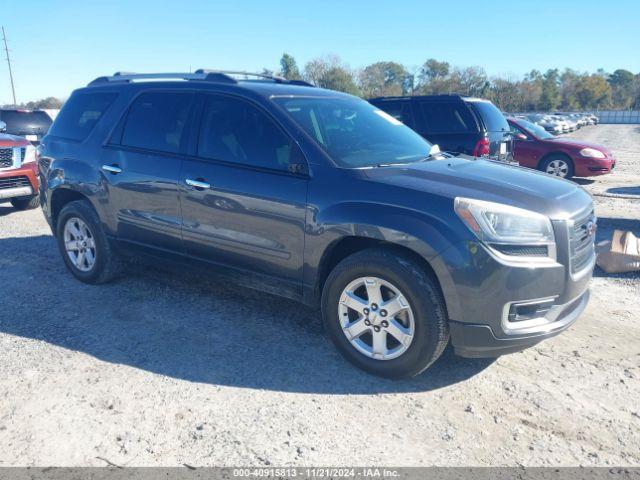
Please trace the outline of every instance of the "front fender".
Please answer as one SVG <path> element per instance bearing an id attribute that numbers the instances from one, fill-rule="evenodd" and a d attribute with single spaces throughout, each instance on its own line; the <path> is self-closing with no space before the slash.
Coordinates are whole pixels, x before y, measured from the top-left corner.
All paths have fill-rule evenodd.
<path id="1" fill-rule="evenodd" d="M 440 261 L 439 254 L 470 235 L 455 214 L 451 200 L 443 199 L 443 205 L 433 210 L 442 213 L 442 217 L 437 217 L 418 210 L 390 205 L 362 202 L 346 202 L 335 204 L 321 211 L 310 206 L 308 216 L 305 249 L 304 283 L 306 287 L 312 287 L 319 294 L 318 286 L 323 272 L 322 267 L 334 247 L 347 237 L 355 237 L 385 242 L 408 249 L 424 258 L 433 268 L 445 295 L 455 290 L 445 265 Z"/>

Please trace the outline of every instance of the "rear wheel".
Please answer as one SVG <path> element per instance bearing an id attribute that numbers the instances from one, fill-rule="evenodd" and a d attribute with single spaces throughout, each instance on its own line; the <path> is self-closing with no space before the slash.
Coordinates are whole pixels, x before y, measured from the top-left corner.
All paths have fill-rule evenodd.
<path id="1" fill-rule="evenodd" d="M 568 179 L 573 178 L 574 170 L 573 162 L 567 157 L 563 155 L 552 155 L 544 160 L 540 165 L 539 169 L 544 172 L 557 177 Z"/>
<path id="2" fill-rule="evenodd" d="M 448 325 L 445 305 L 434 278 L 409 259 L 389 251 L 374 249 L 357 253 L 340 262 L 331 273 L 325 284 L 322 301 L 323 319 L 326 329 L 341 353 L 355 365 L 373 374 L 393 378 L 414 376 L 430 366 L 441 354 L 448 342 Z"/>
<path id="3" fill-rule="evenodd" d="M 84 282 L 94 284 L 104 283 L 114 278 L 120 270 L 120 263 L 105 234 L 98 216 L 91 205 L 86 200 L 72 201 L 64 207 L 58 217 L 56 235 L 59 248 L 68 269 L 75 277 Z"/>
<path id="4" fill-rule="evenodd" d="M 21 197 L 13 198 L 10 200 L 13 207 L 17 210 L 28 210 L 37 208 L 39 205 L 39 195 L 27 197 Z"/>

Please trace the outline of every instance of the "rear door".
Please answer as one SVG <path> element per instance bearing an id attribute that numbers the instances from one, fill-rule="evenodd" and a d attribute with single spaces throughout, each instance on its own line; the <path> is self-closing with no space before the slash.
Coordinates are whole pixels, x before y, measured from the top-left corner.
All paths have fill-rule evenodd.
<path id="1" fill-rule="evenodd" d="M 187 130 L 195 94 L 187 92 L 165 91 L 149 91 L 139 94 L 132 103 L 121 125 L 116 130 L 110 144 L 102 150 L 101 167 L 108 190 L 109 209 L 115 216 L 116 234 L 119 240 L 147 247 L 178 252 L 182 252 L 181 227 L 181 215 L 179 203 L 178 184 L 182 162 L 188 140 Z"/>
<path id="2" fill-rule="evenodd" d="M 426 100 L 416 99 L 417 109 L 416 113 L 417 119 L 416 131 L 431 143 L 438 144 L 442 151 L 472 155 L 476 144 L 479 139 L 478 125 L 473 115 L 467 106 L 462 101 L 432 100 Z"/>
<path id="3" fill-rule="evenodd" d="M 185 249 L 187 254 L 200 260 L 203 265 L 209 262 L 278 279 L 273 288 L 301 291 L 308 175 L 295 171 L 306 170 L 306 163 L 299 148 L 262 108 L 240 97 L 221 94 L 202 94 L 201 99 L 200 124 L 196 150 L 184 163 L 180 181 L 180 193 L 182 209 L 182 230 Z"/>
<path id="4" fill-rule="evenodd" d="M 508 122 L 500 110 L 491 102 L 487 100 L 477 99 L 479 100 L 466 100 L 469 105 L 478 115 L 489 142 L 489 157 L 503 161 L 511 161 L 513 156 L 513 145 Z"/>

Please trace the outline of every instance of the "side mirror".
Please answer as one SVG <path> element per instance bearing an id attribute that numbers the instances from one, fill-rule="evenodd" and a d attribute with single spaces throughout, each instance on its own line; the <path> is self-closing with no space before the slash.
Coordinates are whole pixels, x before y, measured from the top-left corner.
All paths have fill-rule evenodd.
<path id="1" fill-rule="evenodd" d="M 6 132 L 6 123 L 2 121 L 0 121 L 0 133 L 2 133 Z"/>
<path id="2" fill-rule="evenodd" d="M 516 133 L 515 135 L 514 133 L 514 138 L 517 140 L 527 140 L 527 136 L 522 133 Z"/>

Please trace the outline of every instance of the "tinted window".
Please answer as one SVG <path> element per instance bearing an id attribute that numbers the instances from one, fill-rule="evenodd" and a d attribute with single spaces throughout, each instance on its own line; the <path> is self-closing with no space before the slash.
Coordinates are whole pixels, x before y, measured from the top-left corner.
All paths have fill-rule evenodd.
<path id="1" fill-rule="evenodd" d="M 474 119 L 464 104 L 454 103 L 422 102 L 421 109 L 426 123 L 427 133 L 462 133 L 476 130 Z"/>
<path id="2" fill-rule="evenodd" d="M 266 114 L 247 102 L 232 97 L 209 95 L 206 99 L 201 125 L 198 146 L 198 153 L 201 157 L 266 168 L 284 170 L 288 169 L 292 148 L 291 141 L 275 124 Z"/>
<path id="3" fill-rule="evenodd" d="M 471 104 L 481 116 L 486 127 L 487 131 L 507 131 L 509 127 L 505 117 L 495 105 L 488 101 L 472 101 Z"/>
<path id="4" fill-rule="evenodd" d="M 424 160 L 430 151 L 431 145 L 415 132 L 385 112 L 362 100 L 347 98 L 307 97 L 301 98 L 281 97 L 275 99 L 289 114 L 329 155 L 338 165 L 350 168 L 367 167 L 382 164 L 406 163 Z"/>
<path id="5" fill-rule="evenodd" d="M 393 117 L 410 127 L 414 127 L 413 115 L 411 109 L 410 101 L 382 101 L 384 102 L 375 103 L 374 105 L 383 110 Z"/>
<path id="6" fill-rule="evenodd" d="M 74 93 L 66 102 L 51 128 L 50 134 L 62 137 L 80 141 L 85 139 L 89 134 L 107 109 L 112 103 L 118 94 L 115 93 Z"/>
<path id="7" fill-rule="evenodd" d="M 165 152 L 176 153 L 180 152 L 184 133 L 193 97 L 192 93 L 168 92 L 152 92 L 141 94 L 133 103 L 126 118 L 122 138 L 122 145 Z"/>
<path id="8" fill-rule="evenodd" d="M 32 134 L 38 134 L 42 135 L 46 134 L 53 121 L 46 112 L 38 111 L 3 110 L 0 114 L 0 120 L 6 123 L 7 128 L 6 133 L 19 135 Z"/>

